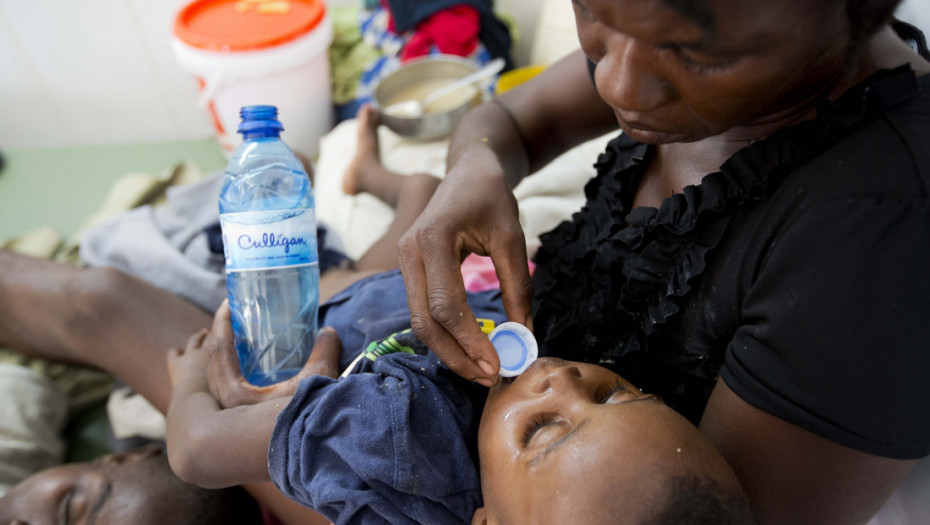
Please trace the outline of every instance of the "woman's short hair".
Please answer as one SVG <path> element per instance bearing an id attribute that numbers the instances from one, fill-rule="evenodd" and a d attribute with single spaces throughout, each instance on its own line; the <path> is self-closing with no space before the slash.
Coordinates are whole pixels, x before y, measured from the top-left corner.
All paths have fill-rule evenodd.
<path id="1" fill-rule="evenodd" d="M 853 42 L 860 42 L 871 36 L 890 20 L 895 10 L 902 0 L 846 0 L 851 33 Z"/>
<path id="2" fill-rule="evenodd" d="M 892 17 L 895 10 L 902 0 L 818 0 L 835 2 L 842 1 L 846 3 L 852 41 L 854 44 L 863 41 L 875 33 Z M 708 32 L 713 32 L 715 25 L 715 21 L 707 0 L 663 0 L 665 4 L 692 19 Z"/>

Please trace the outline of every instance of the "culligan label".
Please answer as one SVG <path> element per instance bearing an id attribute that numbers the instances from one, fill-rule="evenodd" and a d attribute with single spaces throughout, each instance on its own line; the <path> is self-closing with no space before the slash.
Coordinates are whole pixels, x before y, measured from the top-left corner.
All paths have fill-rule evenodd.
<path id="1" fill-rule="evenodd" d="M 221 214 L 220 219 L 223 238 L 227 273 L 248 270 L 256 270 L 318 264 L 317 247 L 314 214 L 312 209 L 301 210 L 272 210 Z"/>

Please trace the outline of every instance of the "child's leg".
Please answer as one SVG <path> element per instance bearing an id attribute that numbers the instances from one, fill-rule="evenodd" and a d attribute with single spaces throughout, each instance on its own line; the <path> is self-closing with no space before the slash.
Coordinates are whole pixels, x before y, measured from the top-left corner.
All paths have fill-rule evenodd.
<path id="1" fill-rule="evenodd" d="M 25 353 L 53 360 L 76 363 L 105 370 L 119 377 L 152 402 L 160 410 L 166 410 L 171 391 L 166 369 L 166 353 L 169 348 L 182 347 L 188 336 L 196 330 L 210 327 L 211 317 L 197 307 L 174 295 L 113 269 L 79 269 L 62 263 L 25 257 L 0 249 L 0 343 Z"/>
<path id="2" fill-rule="evenodd" d="M 79 269 L 62 263 L 20 256 L 0 249 L 0 343 L 30 355 L 95 367 L 116 375 L 145 397 L 163 414 L 167 408 L 172 392 L 165 358 L 169 349 L 184 346 L 189 335 L 200 329 L 211 327 L 211 316 L 181 298 L 113 269 Z M 272 510 L 283 522 L 290 525 L 328 523 L 322 516 L 288 499 L 269 482 L 245 486 L 246 490 Z"/>
<path id="3" fill-rule="evenodd" d="M 364 106 L 358 114 L 358 132 L 356 153 L 343 177 L 343 189 L 348 194 L 369 193 L 395 209 L 395 216 L 387 230 L 353 265 L 351 269 L 331 269 L 321 277 L 320 285 L 321 301 L 325 301 L 346 287 L 368 275 L 398 268 L 396 245 L 398 241 L 425 208 L 441 180 L 428 174 L 403 175 L 385 169 L 380 160 L 377 132 L 377 116 L 368 106 Z"/>
<path id="4" fill-rule="evenodd" d="M 395 209 L 395 217 L 385 234 L 374 243 L 355 263 L 355 269 L 361 271 L 385 271 L 398 267 L 396 244 L 402 236 L 425 208 L 441 180 L 428 174 L 402 175 L 388 170 L 381 164 L 377 130 L 378 123 L 376 114 L 366 105 L 360 111 L 358 117 L 358 133 L 356 153 L 343 179 L 343 187 L 347 194 L 369 193 Z"/>

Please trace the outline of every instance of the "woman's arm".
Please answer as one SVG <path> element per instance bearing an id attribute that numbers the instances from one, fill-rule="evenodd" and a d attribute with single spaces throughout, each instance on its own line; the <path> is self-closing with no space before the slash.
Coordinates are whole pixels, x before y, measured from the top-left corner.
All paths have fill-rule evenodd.
<path id="1" fill-rule="evenodd" d="M 525 241 L 512 188 L 529 173 L 541 167 L 571 147 L 617 127 L 613 114 L 596 92 L 587 68 L 587 59 L 579 52 L 565 58 L 529 82 L 469 112 L 457 127 L 450 144 L 446 176 L 427 207 L 399 243 L 400 267 L 404 276 L 414 332 L 454 371 L 463 376 L 489 386 L 497 382 L 498 359 L 486 336 L 481 333 L 472 313 L 465 303 L 465 293 L 459 266 L 468 253 L 491 256 L 500 280 L 504 306 L 509 319 L 531 326 L 530 308 L 531 290 Z"/>
<path id="2" fill-rule="evenodd" d="M 452 136 L 447 157 L 447 169 L 450 175 L 467 175 L 455 172 L 457 165 L 474 145 L 490 151 L 499 163 L 499 168 L 507 179 L 509 185 L 512 189 L 527 175 L 536 171 L 561 154 L 575 146 L 618 128 L 614 113 L 597 92 L 589 71 L 587 59 L 580 50 L 560 60 L 529 81 L 495 98 L 465 115 Z"/>
<path id="3" fill-rule="evenodd" d="M 839 445 L 754 407 L 735 394 L 722 379 L 718 380 L 700 423 L 700 429 L 718 449 L 734 470 L 749 498 L 754 511 L 763 524 L 817 525 L 830 523 L 843 524 L 866 523 L 879 509 L 914 465 L 915 461 L 889 459 L 861 452 Z"/>

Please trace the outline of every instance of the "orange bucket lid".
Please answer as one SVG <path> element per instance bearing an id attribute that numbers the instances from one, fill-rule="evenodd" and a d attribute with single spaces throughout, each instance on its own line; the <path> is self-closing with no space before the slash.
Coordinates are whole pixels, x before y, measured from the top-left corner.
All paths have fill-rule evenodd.
<path id="1" fill-rule="evenodd" d="M 187 5 L 180 11 L 175 20 L 174 33 L 183 43 L 199 48 L 214 51 L 247 51 L 267 48 L 294 40 L 313 30 L 322 20 L 326 9 L 323 0 L 195 0 Z"/>

